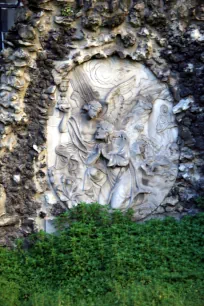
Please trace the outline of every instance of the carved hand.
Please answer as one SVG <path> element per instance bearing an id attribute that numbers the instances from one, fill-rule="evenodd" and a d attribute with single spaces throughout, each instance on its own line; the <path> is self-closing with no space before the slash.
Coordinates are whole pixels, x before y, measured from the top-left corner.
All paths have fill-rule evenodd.
<path id="1" fill-rule="evenodd" d="M 59 106 L 58 104 L 58 109 L 63 112 L 66 113 L 68 113 L 70 110 L 70 105 L 68 104 L 60 104 Z"/>
<path id="2" fill-rule="evenodd" d="M 102 148 L 101 149 L 101 144 L 97 144 L 91 153 L 88 157 L 86 161 L 86 164 L 89 165 L 95 164 L 99 157 L 100 157 Z"/>

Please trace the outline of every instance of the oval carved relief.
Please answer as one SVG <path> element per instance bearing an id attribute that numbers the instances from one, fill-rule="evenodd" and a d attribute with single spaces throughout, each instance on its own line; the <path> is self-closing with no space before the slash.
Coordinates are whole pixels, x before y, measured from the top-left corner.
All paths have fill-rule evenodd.
<path id="1" fill-rule="evenodd" d="M 103 205 L 108 203 L 114 209 L 125 210 L 132 207 L 137 220 L 143 219 L 157 209 L 169 192 L 173 185 L 177 175 L 178 154 L 177 139 L 177 128 L 172 110 L 173 103 L 171 95 L 166 85 L 157 80 L 153 74 L 144 65 L 128 60 L 123 60 L 116 57 L 105 59 L 94 59 L 79 66 L 72 70 L 65 79 L 61 82 L 56 91 L 56 105 L 48 123 L 48 158 L 49 178 L 56 200 L 60 201 L 63 206 L 70 208 L 81 202 L 98 202 Z"/>

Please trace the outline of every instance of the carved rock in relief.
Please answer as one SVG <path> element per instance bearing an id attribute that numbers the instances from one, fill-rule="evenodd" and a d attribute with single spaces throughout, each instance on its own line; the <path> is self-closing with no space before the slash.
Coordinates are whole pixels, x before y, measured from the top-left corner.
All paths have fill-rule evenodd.
<path id="1" fill-rule="evenodd" d="M 48 157 L 49 179 L 56 197 L 56 201 L 60 201 L 64 207 L 71 208 L 81 201 L 91 202 L 97 201 L 101 204 L 110 204 L 111 208 L 125 210 L 132 207 L 136 219 L 142 219 L 157 209 L 169 192 L 174 183 L 177 173 L 178 154 L 177 139 L 177 130 L 172 109 L 172 98 L 167 87 L 158 81 L 144 65 L 128 60 L 122 60 L 116 57 L 92 60 L 74 68 L 57 88 L 55 92 L 57 104 L 49 119 L 48 128 Z"/>

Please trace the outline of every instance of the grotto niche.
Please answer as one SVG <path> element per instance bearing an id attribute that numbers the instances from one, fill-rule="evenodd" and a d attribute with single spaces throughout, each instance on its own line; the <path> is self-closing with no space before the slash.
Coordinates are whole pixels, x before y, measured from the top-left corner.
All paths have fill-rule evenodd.
<path id="1" fill-rule="evenodd" d="M 167 86 L 158 81 L 150 71 L 143 65 L 129 60 L 121 59 L 115 56 L 107 59 L 94 59 L 76 67 L 68 75 L 56 88 L 56 106 L 48 121 L 48 169 L 50 182 L 56 195 L 56 204 L 58 200 L 67 208 L 71 208 L 83 200 L 88 203 L 95 202 L 102 204 L 110 204 L 110 208 L 125 210 L 131 207 L 137 220 L 144 218 L 156 209 L 161 203 L 172 187 L 177 176 L 178 164 L 177 126 L 174 119 L 172 98 Z"/>
<path id="2" fill-rule="evenodd" d="M 204 129 L 203 100 L 204 51 L 203 5 L 200 1 L 166 0 L 77 1 L 73 0 L 28 0 L 18 12 L 15 25 L 8 33 L 4 42 L 5 47 L 0 56 L 0 244 L 11 244 L 18 237 L 25 236 L 34 231 L 43 229 L 49 232 L 53 230 L 52 221 L 59 214 L 75 206 L 81 201 L 89 203 L 98 201 L 101 205 L 108 204 L 111 209 L 119 209 L 124 211 L 132 207 L 135 221 L 141 221 L 156 217 L 174 216 L 180 218 L 186 214 L 193 214 L 197 212 L 196 199 L 203 199 L 203 163 L 202 159 L 204 147 L 203 136 Z"/>

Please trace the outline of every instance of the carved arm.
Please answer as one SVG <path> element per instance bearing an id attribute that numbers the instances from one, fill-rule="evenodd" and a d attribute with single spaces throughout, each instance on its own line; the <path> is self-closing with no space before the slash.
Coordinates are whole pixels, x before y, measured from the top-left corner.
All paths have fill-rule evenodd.
<path id="1" fill-rule="evenodd" d="M 99 158 L 101 154 L 101 147 L 98 145 L 96 145 L 96 146 L 90 154 L 87 159 L 86 162 L 87 165 L 92 165 L 96 163 L 96 162 Z"/>

